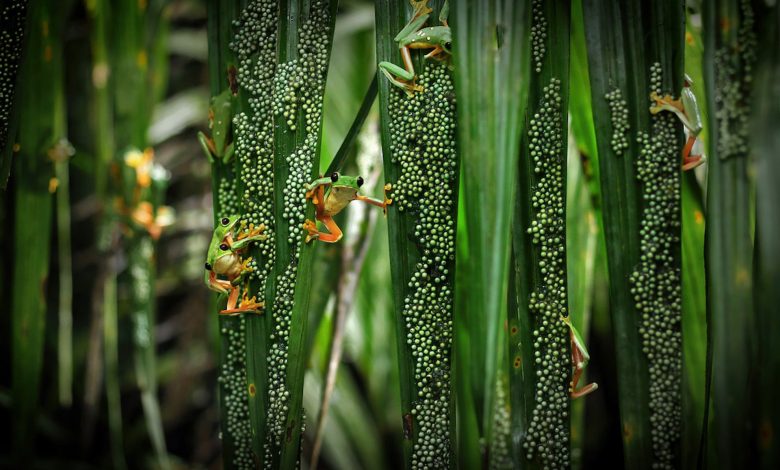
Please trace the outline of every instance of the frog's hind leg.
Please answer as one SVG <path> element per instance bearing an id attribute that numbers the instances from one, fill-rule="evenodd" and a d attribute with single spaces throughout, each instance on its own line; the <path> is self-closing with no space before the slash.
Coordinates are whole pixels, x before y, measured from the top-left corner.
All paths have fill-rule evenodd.
<path id="1" fill-rule="evenodd" d="M 690 155 L 693 149 L 697 139 L 694 135 L 690 134 L 686 143 L 682 151 L 682 160 L 683 162 L 682 167 L 683 171 L 691 170 L 697 167 L 705 162 L 706 160 L 703 155 Z"/>
<path id="2" fill-rule="evenodd" d="M 246 288 L 244 290 L 244 294 L 238 306 L 236 304 L 238 297 L 238 293 L 239 289 L 236 287 L 231 293 L 226 309 L 219 312 L 222 315 L 237 315 L 243 313 L 253 313 L 262 314 L 262 310 L 264 307 L 264 302 L 256 302 L 256 297 L 248 298 Z"/>
<path id="3" fill-rule="evenodd" d="M 581 350 L 574 345 L 572 340 L 571 355 L 573 371 L 569 389 L 570 397 L 574 399 L 584 396 L 596 390 L 599 386 L 594 382 L 577 389 L 578 384 L 585 367 L 586 360 Z"/>
<path id="4" fill-rule="evenodd" d="M 436 45 L 431 52 L 430 52 L 424 56 L 426 59 L 430 59 L 434 58 L 438 60 L 442 60 L 439 56 L 442 52 L 446 52 L 445 51 L 441 46 L 437 45 Z"/>
<path id="5" fill-rule="evenodd" d="M 330 243 L 336 243 L 342 238 L 343 234 L 341 230 L 331 216 L 324 215 L 318 218 L 326 227 L 330 233 L 326 233 L 318 230 L 314 222 L 307 220 L 304 224 L 303 228 L 309 232 L 306 238 L 306 243 L 309 243 L 312 239 L 317 239 L 323 242 Z"/>

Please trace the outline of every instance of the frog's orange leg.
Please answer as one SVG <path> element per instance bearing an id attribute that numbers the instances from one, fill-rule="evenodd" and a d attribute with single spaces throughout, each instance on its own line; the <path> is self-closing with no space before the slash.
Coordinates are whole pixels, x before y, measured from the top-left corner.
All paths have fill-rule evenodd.
<path id="1" fill-rule="evenodd" d="M 682 156 L 683 164 L 682 168 L 684 172 L 695 168 L 705 162 L 701 155 L 692 155 L 690 154 L 696 141 L 696 136 L 690 134 L 687 141 L 682 151 Z"/>
<path id="2" fill-rule="evenodd" d="M 671 95 L 659 96 L 656 92 L 652 92 L 650 98 L 656 102 L 656 105 L 651 107 L 650 111 L 652 114 L 656 114 L 661 111 L 665 109 L 674 112 L 678 111 L 681 113 L 685 113 L 684 107 L 682 103 L 681 99 L 674 100 Z"/>
<path id="3" fill-rule="evenodd" d="M 573 369 L 572 380 L 570 383 L 569 393 L 571 398 L 574 399 L 584 396 L 596 390 L 598 387 L 597 383 L 591 383 L 579 389 L 576 389 L 584 369 L 585 368 L 581 365 L 586 361 L 581 351 L 574 345 L 574 341 L 572 339 L 572 345 L 571 349 L 572 353 L 572 363 Z"/>
<path id="4" fill-rule="evenodd" d="M 343 235 L 342 231 L 331 217 L 327 215 L 318 218 L 326 227 L 330 233 L 326 233 L 318 230 L 316 227 L 316 223 L 308 220 L 304 223 L 303 228 L 309 232 L 306 238 L 307 243 L 314 239 L 318 239 L 323 242 L 330 243 L 334 243 L 339 241 Z"/>
<path id="5" fill-rule="evenodd" d="M 437 45 L 435 46 L 434 46 L 433 50 L 424 56 L 427 60 L 428 59 L 434 58 L 439 59 L 438 55 L 445 51 L 444 50 L 441 46 Z"/>
<path id="6" fill-rule="evenodd" d="M 228 281 L 217 279 L 215 271 L 209 271 L 209 287 L 214 290 L 222 294 L 226 294 L 233 288 L 232 284 Z"/>
<path id="7" fill-rule="evenodd" d="M 240 304 L 236 308 L 236 303 L 238 299 L 239 290 L 237 286 L 232 288 L 226 307 L 226 309 L 219 312 L 220 315 L 236 315 L 242 313 L 261 313 L 260 310 L 264 307 L 264 303 L 260 302 L 257 302 L 254 296 L 250 299 L 248 299 L 245 291 Z"/>

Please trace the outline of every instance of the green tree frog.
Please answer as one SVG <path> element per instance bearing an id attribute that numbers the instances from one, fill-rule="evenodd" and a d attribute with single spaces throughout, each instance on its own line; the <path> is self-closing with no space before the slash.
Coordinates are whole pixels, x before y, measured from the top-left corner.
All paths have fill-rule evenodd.
<path id="1" fill-rule="evenodd" d="M 569 327 L 571 346 L 572 376 L 569 389 L 570 397 L 574 399 L 584 396 L 596 390 L 598 386 L 595 382 L 584 386 L 578 389 L 577 387 L 581 376 L 588 363 L 590 358 L 583 339 L 571 322 L 570 317 L 561 317 L 562 321 Z"/>
<path id="2" fill-rule="evenodd" d="M 232 120 L 235 108 L 235 97 L 230 89 L 225 89 L 222 93 L 212 98 L 209 110 L 209 127 L 212 133 L 212 137 L 208 137 L 202 132 L 198 132 L 198 139 L 210 163 L 214 163 L 215 159 L 219 159 L 223 163 L 228 164 L 234 155 L 234 148 L 232 140 L 231 129 Z"/>
<path id="3" fill-rule="evenodd" d="M 415 73 L 410 53 L 410 49 L 432 49 L 424 58 L 448 58 L 451 54 L 451 31 L 447 22 L 449 7 L 448 0 L 444 2 L 439 15 L 441 26 L 423 27 L 430 15 L 431 9 L 427 6 L 428 0 L 409 0 L 414 7 L 414 14 L 412 18 L 394 39 L 398 43 L 404 65 L 404 69 L 392 63 L 384 61 L 379 63 L 379 68 L 392 84 L 405 90 L 410 95 L 415 91 L 423 91 L 422 87 L 414 83 Z"/>
<path id="4" fill-rule="evenodd" d="M 386 209 L 387 205 L 391 204 L 392 200 L 387 198 L 387 192 L 393 188 L 389 183 L 384 186 L 385 196 L 384 201 L 356 194 L 364 182 L 362 177 L 346 176 L 335 172 L 328 177 L 322 177 L 305 186 L 307 191 L 306 198 L 311 199 L 316 208 L 316 219 L 325 225 L 329 233 L 319 231 L 315 222 L 307 219 L 302 227 L 308 231 L 306 243 L 314 239 L 329 243 L 334 243 L 340 240 L 344 234 L 332 218 L 351 202 L 357 200 Z"/>
<path id="5" fill-rule="evenodd" d="M 263 224 L 256 228 L 252 224 L 246 230 L 243 222 L 239 224 L 239 216 L 222 217 L 214 231 L 209 247 L 205 269 L 204 281 L 209 288 L 219 293 L 228 295 L 226 308 L 218 313 L 225 315 L 236 315 L 242 313 L 259 313 L 265 304 L 256 301 L 255 297 L 248 299 L 246 287 L 241 300 L 237 305 L 239 293 L 239 285 L 245 274 L 252 270 L 248 265 L 252 257 L 243 260 L 241 255 L 251 242 L 265 239 L 266 235 L 262 234 L 265 228 Z M 220 279 L 220 275 L 226 279 Z"/>
<path id="6" fill-rule="evenodd" d="M 692 154 L 698 136 L 703 129 L 701 113 L 695 96 L 691 88 L 692 81 L 686 73 L 680 99 L 674 100 L 671 95 L 667 95 L 660 97 L 656 92 L 652 92 L 650 97 L 656 104 L 650 108 L 650 113 L 655 114 L 665 110 L 672 112 L 680 119 L 685 128 L 687 136 L 687 141 L 682 151 L 682 170 L 687 171 L 693 169 L 706 162 L 706 157 L 700 149 L 696 154 Z"/>

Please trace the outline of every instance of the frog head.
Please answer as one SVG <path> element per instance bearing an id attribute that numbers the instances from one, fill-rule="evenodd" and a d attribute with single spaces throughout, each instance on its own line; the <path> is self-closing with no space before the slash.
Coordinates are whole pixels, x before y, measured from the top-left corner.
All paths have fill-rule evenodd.
<path id="1" fill-rule="evenodd" d="M 230 233 L 238 222 L 239 216 L 234 215 L 223 217 L 219 220 L 217 225 L 214 230 L 207 257 L 205 268 L 207 272 L 211 270 L 218 257 L 225 251 L 221 245 L 223 245 L 223 241 L 227 234 Z"/>
<path id="2" fill-rule="evenodd" d="M 354 200 L 360 187 L 363 185 L 364 181 L 361 176 L 351 176 L 341 175 L 337 172 L 334 172 L 331 176 L 331 190 L 330 194 L 340 200 Z"/>

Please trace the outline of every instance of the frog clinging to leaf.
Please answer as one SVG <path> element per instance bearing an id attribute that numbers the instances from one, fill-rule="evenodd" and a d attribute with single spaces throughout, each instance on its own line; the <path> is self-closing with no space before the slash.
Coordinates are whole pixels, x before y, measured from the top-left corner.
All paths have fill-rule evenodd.
<path id="1" fill-rule="evenodd" d="M 332 217 L 339 213 L 351 202 L 357 200 L 386 209 L 387 205 L 392 204 L 392 199 L 388 199 L 386 193 L 392 188 L 389 183 L 384 187 L 385 193 L 384 201 L 357 194 L 364 181 L 362 177 L 348 176 L 335 172 L 327 177 L 321 177 L 306 186 L 306 198 L 311 199 L 316 207 L 316 219 L 324 224 L 330 233 L 319 231 L 315 222 L 307 219 L 302 227 L 309 232 L 306 238 L 307 243 L 314 239 L 329 243 L 335 243 L 342 238 L 343 233 Z"/>
<path id="2" fill-rule="evenodd" d="M 262 233 L 265 228 L 262 224 L 258 227 L 251 225 L 247 228 L 244 222 L 239 222 L 239 216 L 222 217 L 213 233 L 209 247 L 205 269 L 204 281 L 209 288 L 217 292 L 228 296 L 226 309 L 218 312 L 222 315 L 237 315 L 243 313 L 261 313 L 264 303 L 256 301 L 254 297 L 248 299 L 247 288 L 243 288 L 243 295 L 239 303 L 239 287 L 246 274 L 252 270 L 249 266 L 252 257 L 243 259 L 242 254 L 251 242 L 265 239 L 266 235 Z"/>

